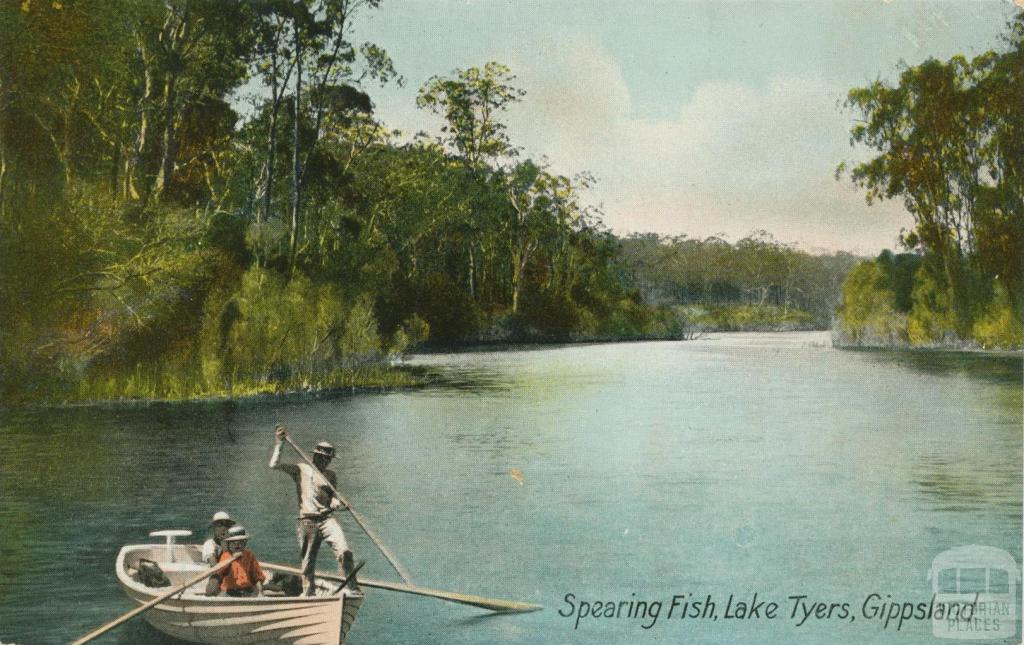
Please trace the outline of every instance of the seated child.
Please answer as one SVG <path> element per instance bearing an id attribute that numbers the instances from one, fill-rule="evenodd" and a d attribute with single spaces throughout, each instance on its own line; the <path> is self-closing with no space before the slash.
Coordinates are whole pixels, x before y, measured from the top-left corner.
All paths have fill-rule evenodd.
<path id="1" fill-rule="evenodd" d="M 230 565 L 221 575 L 221 583 L 220 590 L 231 596 L 248 596 L 259 595 L 262 582 L 266 581 L 266 575 L 261 568 L 254 554 L 246 548 L 247 542 L 249 537 L 244 527 L 240 525 L 230 527 L 227 538 L 223 539 L 227 549 L 220 557 L 220 563 L 228 560 L 236 554 L 241 553 L 241 557 Z"/>

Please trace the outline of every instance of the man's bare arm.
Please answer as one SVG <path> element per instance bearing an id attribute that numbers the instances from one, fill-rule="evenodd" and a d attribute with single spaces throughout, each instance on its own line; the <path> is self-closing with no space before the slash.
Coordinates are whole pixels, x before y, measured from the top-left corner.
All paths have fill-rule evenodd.
<path id="1" fill-rule="evenodd" d="M 290 463 L 281 463 L 280 461 L 284 440 L 287 436 L 287 432 L 283 426 L 279 424 L 275 427 L 275 446 L 268 466 L 273 469 L 277 469 L 292 474 L 298 474 L 298 466 Z"/>

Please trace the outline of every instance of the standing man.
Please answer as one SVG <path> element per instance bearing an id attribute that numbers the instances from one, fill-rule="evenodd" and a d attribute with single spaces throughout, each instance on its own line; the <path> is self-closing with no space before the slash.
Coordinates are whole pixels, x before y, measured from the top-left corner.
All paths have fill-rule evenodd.
<path id="1" fill-rule="evenodd" d="M 332 489 L 337 487 L 336 473 L 326 468 L 335 455 L 335 448 L 327 442 L 320 442 L 314 448 L 312 458 L 315 469 L 306 463 L 280 463 L 282 447 L 287 434 L 285 428 L 280 424 L 275 427 L 275 444 L 269 467 L 289 474 L 295 483 L 299 504 L 297 534 L 302 561 L 303 581 L 303 593 L 308 596 L 314 595 L 314 583 L 316 560 L 321 542 L 326 541 L 334 552 L 343 575 L 348 578 L 355 567 L 353 556 L 341 527 L 337 520 L 330 515 L 345 504 L 335 495 Z"/>

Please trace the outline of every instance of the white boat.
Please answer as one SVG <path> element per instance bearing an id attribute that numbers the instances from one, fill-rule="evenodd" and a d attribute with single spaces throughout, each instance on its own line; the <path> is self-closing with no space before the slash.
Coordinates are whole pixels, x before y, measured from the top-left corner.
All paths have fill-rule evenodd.
<path id="1" fill-rule="evenodd" d="M 363 594 L 346 588 L 338 592 L 337 584 L 317 579 L 316 595 L 308 597 L 266 596 L 249 597 L 205 596 L 206 580 L 199 582 L 148 610 L 143 616 L 155 629 L 181 640 L 212 645 L 250 645 L 270 643 L 289 643 L 297 645 L 342 645 L 364 599 Z M 154 560 L 173 585 L 180 585 L 209 568 L 201 559 L 201 545 L 173 544 L 173 537 L 187 535 L 187 531 L 163 531 L 156 534 L 167 536 L 167 544 L 145 544 L 124 546 L 116 558 L 116 574 L 125 593 L 140 605 L 152 600 L 173 587 L 148 587 L 140 581 L 138 573 L 140 559 Z"/>

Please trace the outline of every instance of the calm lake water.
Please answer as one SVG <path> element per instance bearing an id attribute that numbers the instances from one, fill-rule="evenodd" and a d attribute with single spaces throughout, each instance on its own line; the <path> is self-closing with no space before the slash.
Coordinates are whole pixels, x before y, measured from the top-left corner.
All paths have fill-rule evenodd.
<path id="1" fill-rule="evenodd" d="M 267 469 L 274 423 L 284 422 L 302 445 L 326 438 L 340 447 L 336 468 L 342 489 L 421 585 L 544 604 L 544 612 L 503 617 L 439 601 L 371 590 L 350 636 L 351 643 L 850 642 L 933 643 L 931 622 L 909 620 L 899 629 L 862 615 L 866 597 L 927 604 L 933 594 L 927 576 L 933 557 L 952 547 L 975 544 L 999 547 L 1021 562 L 1022 508 L 1022 360 L 959 354 L 852 352 L 831 349 L 824 333 L 717 335 L 697 341 L 592 345 L 418 356 L 414 361 L 446 375 L 451 384 L 415 391 L 251 402 L 152 406 L 147 408 L 6 411 L 0 420 L 0 642 L 28 644 L 65 642 L 131 608 L 116 584 L 112 564 L 120 545 L 147 541 L 149 529 L 190 528 L 200 537 L 213 510 L 227 509 L 251 529 L 250 547 L 265 560 L 296 563 L 294 490 L 288 477 Z M 395 578 L 385 561 L 346 516 L 342 521 L 369 578 Z M 852 619 L 790 620 L 797 594 L 811 602 L 848 603 Z M 747 602 L 754 595 L 780 604 L 776 619 L 725 619 L 728 596 Z M 674 594 L 713 600 L 719 620 L 667 617 Z M 138 619 L 97 643 L 170 643 Z M 582 602 L 626 602 L 619 617 L 577 618 Z M 629 602 L 663 603 L 658 619 L 629 618 Z"/>

